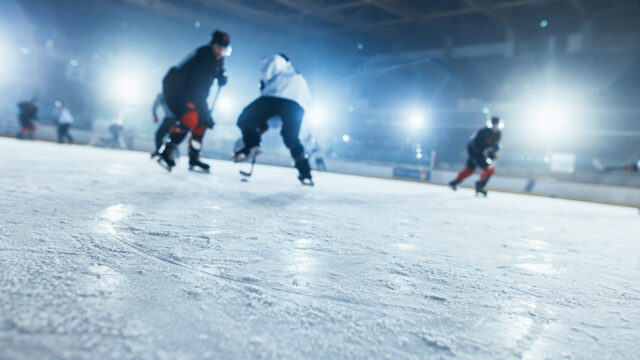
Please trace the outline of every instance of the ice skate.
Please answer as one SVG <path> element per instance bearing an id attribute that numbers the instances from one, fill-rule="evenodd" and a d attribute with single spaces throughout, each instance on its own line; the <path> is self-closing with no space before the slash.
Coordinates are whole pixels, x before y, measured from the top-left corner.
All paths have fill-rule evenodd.
<path id="1" fill-rule="evenodd" d="M 189 161 L 189 170 L 194 172 L 209 173 L 210 171 L 210 165 L 201 161 L 198 159 L 193 159 Z"/>
<path id="2" fill-rule="evenodd" d="M 171 172 L 172 168 L 176 165 L 174 158 L 174 151 L 176 147 L 173 143 L 167 143 L 164 149 L 158 158 L 157 162 L 168 171 Z"/>
<path id="3" fill-rule="evenodd" d="M 459 183 L 459 181 L 455 179 L 448 183 L 448 185 L 453 191 L 457 191 L 457 186 Z"/>
<path id="4" fill-rule="evenodd" d="M 487 197 L 487 192 L 484 186 L 486 182 L 482 181 L 477 181 L 475 185 L 475 188 L 476 196 L 480 196 Z"/>
<path id="5" fill-rule="evenodd" d="M 299 176 L 298 174 L 298 178 L 302 185 L 309 186 L 313 186 L 315 185 L 310 174 L 308 176 L 304 176 L 300 174 Z"/>
<path id="6" fill-rule="evenodd" d="M 256 157 L 262 153 L 262 148 L 258 145 L 248 148 L 250 147 L 245 147 L 234 154 L 234 155 L 233 159 L 236 163 L 245 161 L 252 158 Z"/>

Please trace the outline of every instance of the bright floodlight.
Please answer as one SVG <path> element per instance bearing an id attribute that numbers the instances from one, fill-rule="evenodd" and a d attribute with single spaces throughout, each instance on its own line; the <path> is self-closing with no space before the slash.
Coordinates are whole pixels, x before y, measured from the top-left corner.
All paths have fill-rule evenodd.
<path id="1" fill-rule="evenodd" d="M 324 123 L 325 123 L 327 117 L 325 109 L 325 107 L 321 105 L 316 105 L 318 106 L 313 106 L 309 111 L 307 117 L 308 120 L 310 124 L 315 125 L 320 125 Z"/>
<path id="2" fill-rule="evenodd" d="M 570 109 L 564 104 L 551 103 L 541 104 L 541 108 L 536 110 L 538 114 L 536 121 L 539 129 L 545 132 L 552 132 L 554 133 L 562 129 L 565 124 L 570 120 Z"/>
<path id="3" fill-rule="evenodd" d="M 223 97 L 219 99 L 217 105 L 216 103 L 216 107 L 218 107 L 221 112 L 225 113 L 229 113 L 234 108 L 233 105 L 234 105 L 232 100 L 228 97 Z"/>
<path id="4" fill-rule="evenodd" d="M 547 139 L 554 138 L 567 132 L 572 124 L 575 117 L 575 106 L 571 103 L 567 101 L 563 101 L 559 100 L 549 100 L 541 101 L 527 109 L 528 115 L 528 121 L 530 121 L 532 126 L 535 131 L 536 136 L 541 136 Z"/>
<path id="5" fill-rule="evenodd" d="M 346 134 L 342 136 L 343 143 L 344 141 L 345 143 L 350 141 L 350 139 L 349 135 Z"/>
<path id="6" fill-rule="evenodd" d="M 419 108 L 410 109 L 407 113 L 407 119 L 409 128 L 413 131 L 423 129 L 426 123 L 426 110 Z"/>
<path id="7" fill-rule="evenodd" d="M 111 86 L 111 94 L 115 100 L 125 103 L 135 103 L 140 102 L 143 95 L 139 79 L 133 74 L 127 73 L 122 73 L 115 79 Z"/>

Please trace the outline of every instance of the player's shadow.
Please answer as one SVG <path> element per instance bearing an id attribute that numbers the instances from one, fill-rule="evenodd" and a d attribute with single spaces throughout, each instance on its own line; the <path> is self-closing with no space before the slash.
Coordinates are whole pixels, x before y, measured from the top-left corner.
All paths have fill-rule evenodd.
<path id="1" fill-rule="evenodd" d="M 256 205 L 264 207 L 286 207 L 301 200 L 307 194 L 304 192 L 297 193 L 285 192 L 280 192 L 265 196 L 260 197 L 250 200 L 250 202 Z"/>

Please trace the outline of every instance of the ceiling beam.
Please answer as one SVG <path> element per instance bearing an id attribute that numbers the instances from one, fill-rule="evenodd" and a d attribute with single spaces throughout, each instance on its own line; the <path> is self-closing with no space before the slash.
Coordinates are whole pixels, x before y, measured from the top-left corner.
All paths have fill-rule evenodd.
<path id="1" fill-rule="evenodd" d="M 440 11 L 430 13 L 419 16 L 417 20 L 402 18 L 382 21 L 366 25 L 372 28 L 386 27 L 414 21 L 421 23 L 425 23 L 432 20 L 461 16 L 483 11 L 480 7 L 467 6 L 460 9 Z M 484 11 L 490 11 L 494 13 L 498 10 L 520 7 L 528 5 L 559 1 L 561 0 L 514 0 L 512 1 L 504 2 L 491 5 L 484 5 Z"/>
<path id="2" fill-rule="evenodd" d="M 409 21 L 411 21 L 417 18 L 418 11 L 409 7 L 401 5 L 398 5 L 398 3 L 392 0 L 367 0 L 367 3 L 400 17 L 401 17 Z"/>
<path id="3" fill-rule="evenodd" d="M 356 1 L 350 2 L 338 5 L 326 7 L 323 7 L 321 11 L 327 13 L 329 13 L 348 9 L 358 7 L 369 4 L 367 0 L 358 0 Z"/>
<path id="4" fill-rule="evenodd" d="M 491 18 L 504 24 L 506 24 L 507 21 L 505 17 L 501 16 L 493 9 L 489 5 L 481 3 L 479 0 L 462 0 L 462 3 L 466 4 L 469 7 L 475 9 L 475 10 L 484 14 Z"/>
<path id="5" fill-rule="evenodd" d="M 367 27 L 366 25 L 340 13 L 327 11 L 323 10 L 323 6 L 311 0 L 273 0 L 276 2 L 299 11 L 304 15 L 313 16 L 346 28 L 354 29 L 359 31 L 373 33 L 379 33 L 379 30 Z M 361 1 L 348 3 L 354 7 L 363 5 Z M 337 7 L 331 7 L 328 9 L 335 8 Z M 344 9 L 341 5 L 340 7 Z"/>
<path id="6" fill-rule="evenodd" d="M 206 12 L 196 11 L 189 8 L 187 1 L 181 2 L 179 5 L 171 1 L 163 0 L 120 0 L 122 2 L 148 9 L 166 16 L 190 22 L 199 21 L 202 23 L 213 25 L 221 21 L 221 17 L 214 16 Z M 252 9 L 224 0 L 192 0 L 212 8 L 212 14 L 217 9 L 241 16 L 258 24 L 268 26 L 275 31 L 291 31 L 291 23 L 282 24 L 283 17 L 258 10 Z M 295 31 L 299 34 L 315 38 L 322 38 L 323 34 L 303 26 L 299 26 Z"/>

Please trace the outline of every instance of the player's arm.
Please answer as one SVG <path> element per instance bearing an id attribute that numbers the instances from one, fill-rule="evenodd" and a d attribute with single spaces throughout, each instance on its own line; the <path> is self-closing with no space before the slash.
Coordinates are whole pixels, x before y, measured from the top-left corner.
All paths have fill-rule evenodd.
<path id="1" fill-rule="evenodd" d="M 152 106 L 152 114 L 154 122 L 155 123 L 157 123 L 159 118 L 158 119 L 157 110 L 160 105 L 162 94 L 159 94 L 156 98 Z"/>
<path id="2" fill-rule="evenodd" d="M 190 64 L 188 64 L 189 70 L 187 77 L 187 92 L 191 101 L 195 104 L 196 110 L 201 117 L 208 116 L 207 96 L 209 92 L 210 85 L 209 80 L 210 72 L 210 64 L 207 57 L 208 55 L 203 51 L 198 51 L 194 57 L 189 60 Z"/>

